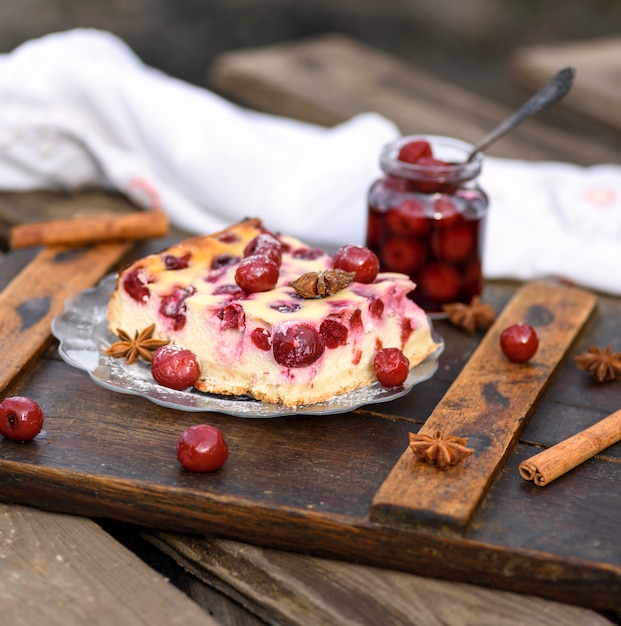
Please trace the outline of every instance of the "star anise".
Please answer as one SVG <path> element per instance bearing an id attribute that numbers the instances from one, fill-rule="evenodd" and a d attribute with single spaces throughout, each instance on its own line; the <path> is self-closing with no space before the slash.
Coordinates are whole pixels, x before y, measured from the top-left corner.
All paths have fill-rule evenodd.
<path id="1" fill-rule="evenodd" d="M 309 272 L 304 274 L 294 281 L 290 283 L 298 295 L 304 298 L 308 299 L 333 295 L 345 288 L 351 283 L 355 276 L 355 272 L 349 272 L 339 269 L 328 270 L 315 272 Z"/>
<path id="2" fill-rule="evenodd" d="M 579 369 L 587 371 L 598 383 L 615 380 L 621 376 L 621 352 L 612 352 L 610 344 L 602 350 L 596 346 L 592 346 L 585 352 L 576 356 L 575 361 Z"/>
<path id="3" fill-rule="evenodd" d="M 440 469 L 445 469 L 450 466 L 458 464 L 463 459 L 473 454 L 474 450 L 464 447 L 468 439 L 456 436 L 442 436 L 441 431 L 437 430 L 433 435 L 409 433 L 409 437 L 410 447 L 414 454 L 428 463 L 434 465 Z"/>
<path id="4" fill-rule="evenodd" d="M 448 319 L 455 325 L 462 328 L 471 334 L 476 330 L 480 330 L 485 331 L 492 325 L 496 318 L 496 314 L 491 305 L 482 303 L 479 296 L 474 296 L 469 304 L 457 302 L 443 305 L 443 311 L 448 314 Z"/>
<path id="5" fill-rule="evenodd" d="M 153 333 L 155 329 L 155 323 L 140 331 L 136 331 L 134 338 L 132 339 L 129 334 L 121 329 L 117 329 L 117 334 L 120 340 L 114 343 L 106 349 L 105 354 L 116 358 L 125 357 L 128 364 L 132 364 L 136 362 L 141 358 L 149 362 L 153 360 L 153 352 L 158 348 L 169 343 L 167 340 L 160 340 L 152 338 Z"/>

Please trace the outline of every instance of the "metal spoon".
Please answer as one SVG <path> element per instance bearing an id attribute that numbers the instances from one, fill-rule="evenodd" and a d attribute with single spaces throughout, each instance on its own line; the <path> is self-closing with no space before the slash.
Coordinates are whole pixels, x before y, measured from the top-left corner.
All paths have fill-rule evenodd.
<path id="1" fill-rule="evenodd" d="M 571 88 L 576 72 L 574 67 L 567 67 L 560 71 L 523 105 L 475 145 L 469 154 L 466 162 L 470 162 L 477 154 L 518 125 L 527 118 L 539 112 L 560 100 Z"/>

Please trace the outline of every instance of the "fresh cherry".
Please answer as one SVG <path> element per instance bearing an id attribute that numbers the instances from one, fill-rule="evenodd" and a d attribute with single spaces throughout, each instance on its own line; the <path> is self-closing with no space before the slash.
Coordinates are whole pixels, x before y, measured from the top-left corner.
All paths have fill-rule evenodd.
<path id="1" fill-rule="evenodd" d="M 275 287 L 279 277 L 279 269 L 277 264 L 265 255 L 255 255 L 244 258 L 239 264 L 235 273 L 235 280 L 238 286 L 248 293 L 263 292 L 271 290 Z"/>
<path id="2" fill-rule="evenodd" d="M 533 327 L 524 323 L 517 323 L 506 328 L 501 332 L 500 339 L 500 344 L 502 351 L 509 360 L 518 363 L 524 363 L 533 357 L 538 350 L 539 340 L 537 333 Z"/>
<path id="3" fill-rule="evenodd" d="M 158 384 L 177 390 L 183 390 L 194 385 L 200 376 L 200 367 L 196 355 L 191 351 L 180 346 L 168 344 L 159 348 L 155 351 L 151 365 L 151 370 L 153 377 Z"/>
<path id="4" fill-rule="evenodd" d="M 183 431 L 176 444 L 177 457 L 183 468 L 189 471 L 201 473 L 216 471 L 222 467 L 227 460 L 229 455 L 228 446 L 220 430 L 213 426 L 206 424 L 201 424 L 188 427 Z"/>
<path id="5" fill-rule="evenodd" d="M 387 388 L 399 386 L 406 380 L 409 370 L 409 361 L 402 351 L 394 347 L 392 348 L 380 348 L 375 354 L 372 362 L 372 366 L 376 376 L 381 385 Z"/>
<path id="6" fill-rule="evenodd" d="M 376 254 L 368 248 L 363 246 L 350 244 L 342 246 L 336 253 L 333 262 L 333 268 L 355 273 L 355 280 L 362 283 L 371 283 L 376 277 L 380 268 L 379 260 Z"/>
<path id="7" fill-rule="evenodd" d="M 273 355 L 277 363 L 286 367 L 297 368 L 309 366 L 320 358 L 325 349 L 325 343 L 320 333 L 310 325 L 301 323 L 284 324 L 275 331 L 272 338 Z"/>
<path id="8" fill-rule="evenodd" d="M 12 396 L 4 399 L 0 404 L 0 434 L 9 439 L 20 441 L 30 441 L 41 431 L 44 418 L 43 413 L 39 405 L 33 400 L 27 397 L 19 396 Z"/>

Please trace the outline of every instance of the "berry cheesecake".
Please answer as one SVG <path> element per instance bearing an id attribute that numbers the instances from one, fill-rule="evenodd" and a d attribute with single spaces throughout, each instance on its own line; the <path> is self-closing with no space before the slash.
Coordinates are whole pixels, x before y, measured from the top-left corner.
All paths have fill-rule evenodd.
<path id="1" fill-rule="evenodd" d="M 200 391 L 218 394 L 251 396 L 258 400 L 292 407 L 320 402 L 378 381 L 375 363 L 388 361 L 375 358 L 381 350 L 401 351 L 411 369 L 438 348 L 432 337 L 427 316 L 407 295 L 416 286 L 402 273 L 378 273 L 379 264 L 374 254 L 361 246 L 345 246 L 333 257 L 294 238 L 269 232 L 258 219 L 249 219 L 218 233 L 190 238 L 162 252 L 142 258 L 120 271 L 107 309 L 110 333 L 136 338 L 148 328 L 151 341 L 179 346 L 192 352 L 198 359 L 201 373 L 193 386 Z"/>

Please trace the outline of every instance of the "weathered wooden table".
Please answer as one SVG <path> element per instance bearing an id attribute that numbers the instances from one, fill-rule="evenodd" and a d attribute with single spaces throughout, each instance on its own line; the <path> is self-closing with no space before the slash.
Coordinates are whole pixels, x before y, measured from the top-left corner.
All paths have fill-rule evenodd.
<path id="1" fill-rule="evenodd" d="M 544 489 L 519 478 L 519 461 L 591 424 L 619 407 L 619 383 L 597 385 L 575 367 L 572 356 L 586 346 L 610 344 L 620 350 L 621 299 L 564 288 L 555 305 L 545 300 L 527 308 L 543 326 L 565 318 L 558 304 L 574 297 L 583 316 L 535 384 L 537 392 L 506 447 L 493 462 L 480 498 L 468 513 L 439 520 L 394 511 L 379 494 L 407 446 L 407 433 L 416 431 L 448 396 L 481 343 L 482 334 L 469 335 L 440 319 L 435 326 L 447 344 L 436 375 L 399 400 L 332 416 L 246 420 L 221 414 L 192 414 L 166 409 L 143 399 L 107 391 L 61 360 L 49 333 L 49 320 L 62 308 L 66 291 L 77 291 L 128 259 L 160 248 L 183 233 L 172 233 L 169 238 L 136 245 L 114 244 L 79 251 L 25 250 L 6 253 L 0 268 L 2 294 L 3 394 L 28 394 L 43 404 L 47 430 L 27 447 L 0 440 L 0 549 L 4 574 L 0 580 L 3 614 L 15 624 L 31 624 L 39 617 L 52 624 L 113 623 L 213 623 L 212 614 L 220 623 L 333 624 L 498 624 L 604 624 L 621 619 L 621 445 L 617 444 Z M 379 110 L 397 121 L 404 131 L 441 132 L 475 140 L 506 112 L 386 56 L 342 38 L 326 38 L 311 42 L 227 55 L 213 68 L 209 84 L 255 107 L 330 124 L 365 110 Z M 583 163 L 617 160 L 620 155 L 602 141 L 542 126 L 534 120 L 498 145 L 498 154 L 528 158 L 561 158 Z M 222 471 L 210 476 L 187 475 L 179 469 L 171 451 L 178 432 L 199 420 L 219 425 L 229 442 L 232 457 Z M 0 200 L 5 223 L 69 213 L 92 203 L 113 203 L 116 211 L 129 209 L 121 199 L 95 194 L 62 197 L 45 194 L 4 194 Z M 516 284 L 494 283 L 487 285 L 484 296 L 499 312 L 515 305 Z M 510 398 L 497 406 L 499 414 L 514 406 Z M 165 576 L 188 594 L 191 600 L 165 581 Z M 549 306 L 553 320 L 540 314 Z"/>

